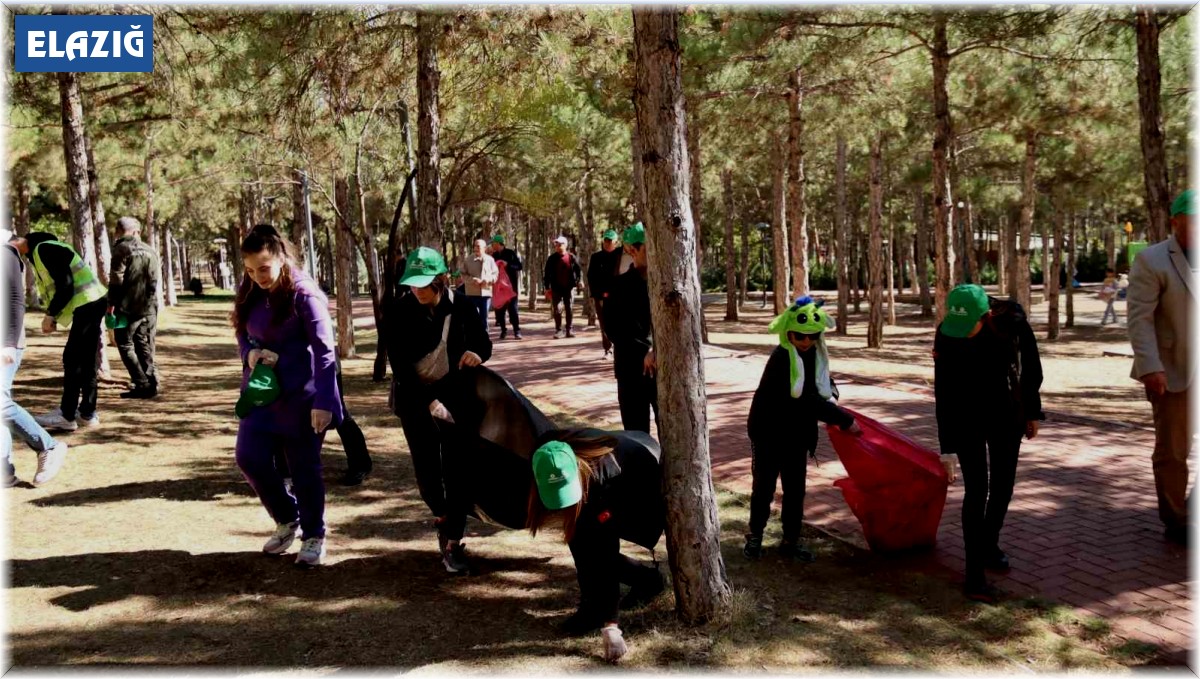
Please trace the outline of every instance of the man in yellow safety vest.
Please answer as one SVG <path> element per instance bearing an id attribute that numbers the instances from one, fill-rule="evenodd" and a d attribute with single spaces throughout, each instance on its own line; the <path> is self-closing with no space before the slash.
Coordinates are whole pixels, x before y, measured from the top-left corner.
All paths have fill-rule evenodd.
<path id="1" fill-rule="evenodd" d="M 58 325 L 70 327 L 63 355 L 63 390 L 60 408 L 34 419 L 49 431 L 73 431 L 78 428 L 98 425 L 100 421 L 96 412 L 98 355 L 104 318 L 107 306 L 106 289 L 70 245 L 60 241 L 51 233 L 33 232 L 22 238 L 13 239 L 12 244 L 34 267 L 35 279 L 41 299 L 46 301 L 46 313 L 41 325 L 43 333 L 52 333 Z"/>

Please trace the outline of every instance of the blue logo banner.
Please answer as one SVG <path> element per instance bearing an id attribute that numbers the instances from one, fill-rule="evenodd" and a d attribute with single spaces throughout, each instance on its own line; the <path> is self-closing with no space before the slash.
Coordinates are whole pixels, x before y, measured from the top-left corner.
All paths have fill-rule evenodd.
<path id="1" fill-rule="evenodd" d="M 153 72 L 153 24 L 151 15 L 19 15 L 15 15 L 15 71 L 21 72 Z"/>

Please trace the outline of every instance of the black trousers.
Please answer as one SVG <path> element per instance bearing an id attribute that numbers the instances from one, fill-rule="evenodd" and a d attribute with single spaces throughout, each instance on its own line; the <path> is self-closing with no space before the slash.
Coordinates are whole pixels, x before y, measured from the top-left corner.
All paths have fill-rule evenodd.
<path id="1" fill-rule="evenodd" d="M 505 307 L 499 308 L 494 308 L 496 324 L 502 332 L 506 330 L 505 314 L 507 310 L 514 332 L 519 333 L 519 314 L 518 310 L 519 304 L 519 295 L 516 295 Z"/>
<path id="2" fill-rule="evenodd" d="M 568 332 L 573 328 L 573 289 L 562 290 L 552 289 L 552 295 L 553 315 L 556 331 L 563 330 L 563 318 L 565 314 L 565 327 Z"/>
<path id="3" fill-rule="evenodd" d="M 580 593 L 580 609 L 606 622 L 617 622 L 620 599 L 620 585 L 625 584 L 631 587 L 648 588 L 660 582 L 660 574 L 655 566 L 635 561 L 620 553 L 620 538 L 615 522 L 597 523 L 593 519 L 585 524 L 580 524 L 569 546 L 576 567 Z"/>
<path id="4" fill-rule="evenodd" d="M 607 334 L 606 329 L 604 306 L 605 300 L 601 298 L 593 298 L 595 309 L 601 332 L 602 347 L 606 354 L 612 349 L 612 343 Z"/>
<path id="5" fill-rule="evenodd" d="M 985 565 L 998 548 L 999 537 L 1013 493 L 1018 458 L 1023 432 L 1015 428 L 1004 431 L 981 433 L 962 439 L 957 455 L 964 483 L 964 496 L 962 508 L 962 523 L 966 556 L 966 572 L 968 579 L 983 577 Z"/>
<path id="6" fill-rule="evenodd" d="M 777 479 L 782 482 L 781 515 L 784 540 L 791 541 L 799 538 L 802 527 L 806 489 L 807 452 L 785 441 L 752 442 L 752 492 L 750 506 L 749 533 L 761 537 L 767 524 L 776 488 Z"/>
<path id="7" fill-rule="evenodd" d="M 107 307 L 107 299 L 98 299 L 75 309 L 63 354 L 63 390 L 60 405 L 64 419 L 73 420 L 77 414 L 90 418 L 96 412 L 98 393 L 98 355 L 103 325 L 103 320 Z"/>
<path id="8" fill-rule="evenodd" d="M 128 327 L 113 330 L 118 351 L 131 379 L 134 388 L 140 389 L 157 388 L 158 383 L 155 362 L 155 343 L 157 319 L 157 311 L 144 316 L 130 317 Z"/>
<path id="9" fill-rule="evenodd" d="M 339 364 L 336 376 L 344 416 L 342 421 L 336 429 L 341 439 L 346 456 L 348 471 L 355 472 L 370 473 L 373 469 L 373 463 L 369 454 L 363 432 L 354 420 L 349 412 L 345 402 L 341 371 Z"/>
<path id="10" fill-rule="evenodd" d="M 622 359 L 622 351 L 617 348 L 614 358 L 614 371 L 617 382 L 618 399 L 623 429 L 631 431 L 641 431 L 650 434 L 650 418 L 652 410 L 657 423 L 658 414 L 656 378 L 644 374 L 643 362 L 644 354 L 638 359 L 636 354 L 626 359 Z"/>

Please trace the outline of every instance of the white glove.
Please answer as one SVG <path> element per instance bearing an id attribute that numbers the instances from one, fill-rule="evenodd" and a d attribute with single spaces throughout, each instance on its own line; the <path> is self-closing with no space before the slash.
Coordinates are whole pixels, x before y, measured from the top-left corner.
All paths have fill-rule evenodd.
<path id="1" fill-rule="evenodd" d="M 601 633 L 603 644 L 603 651 L 605 660 L 611 663 L 616 663 L 628 652 L 628 648 L 623 638 L 621 630 L 615 625 L 603 627 Z"/>
<path id="2" fill-rule="evenodd" d="M 429 404 L 429 411 L 434 418 L 443 420 L 454 424 L 454 419 L 450 413 L 440 401 L 436 399 Z"/>

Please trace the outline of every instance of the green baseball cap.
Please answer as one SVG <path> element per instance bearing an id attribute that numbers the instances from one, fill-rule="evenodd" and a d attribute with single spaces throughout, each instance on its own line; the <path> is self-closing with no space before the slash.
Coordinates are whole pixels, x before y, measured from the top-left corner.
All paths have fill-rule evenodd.
<path id="1" fill-rule="evenodd" d="M 246 387 L 235 406 L 235 412 L 240 419 L 246 417 L 250 412 L 252 408 L 268 405 L 276 400 L 280 394 L 280 386 L 275 371 L 270 367 L 260 362 L 254 367 Z"/>
<path id="2" fill-rule="evenodd" d="M 434 249 L 422 246 L 416 249 L 408 256 L 406 266 L 400 284 L 417 288 L 426 287 L 439 275 L 447 273 L 448 269 L 443 256 Z"/>
<path id="3" fill-rule="evenodd" d="M 638 222 L 633 225 L 625 229 L 622 235 L 622 239 L 623 243 L 631 245 L 645 244 L 645 230 L 642 222 Z"/>
<path id="4" fill-rule="evenodd" d="M 496 234 L 491 238 L 491 242 L 494 243 L 505 244 L 505 239 L 503 234 Z"/>
<path id="5" fill-rule="evenodd" d="M 1170 208 L 1170 215 L 1173 217 L 1179 215 L 1194 215 L 1194 191 L 1189 189 L 1181 193 L 1173 202 Z"/>
<path id="6" fill-rule="evenodd" d="M 105 315 L 105 324 L 108 329 L 123 329 L 129 327 L 128 318 L 124 313 L 117 311 L 117 312 Z"/>
<path id="7" fill-rule="evenodd" d="M 533 472 L 540 499 L 547 509 L 558 510 L 578 504 L 582 498 L 582 489 L 577 461 L 573 450 L 569 444 L 559 441 L 551 441 L 544 444 L 535 451 L 532 457 Z"/>
<path id="8" fill-rule="evenodd" d="M 968 336 L 982 317 L 988 312 L 990 305 L 987 295 L 981 286 L 973 284 L 962 284 L 954 288 L 947 297 L 947 310 L 940 327 L 941 332 L 947 336 L 957 338 L 964 338 Z"/>
<path id="9" fill-rule="evenodd" d="M 613 229 L 609 229 L 603 232 L 603 240 L 612 241 L 617 240 L 618 236 L 617 232 Z"/>

